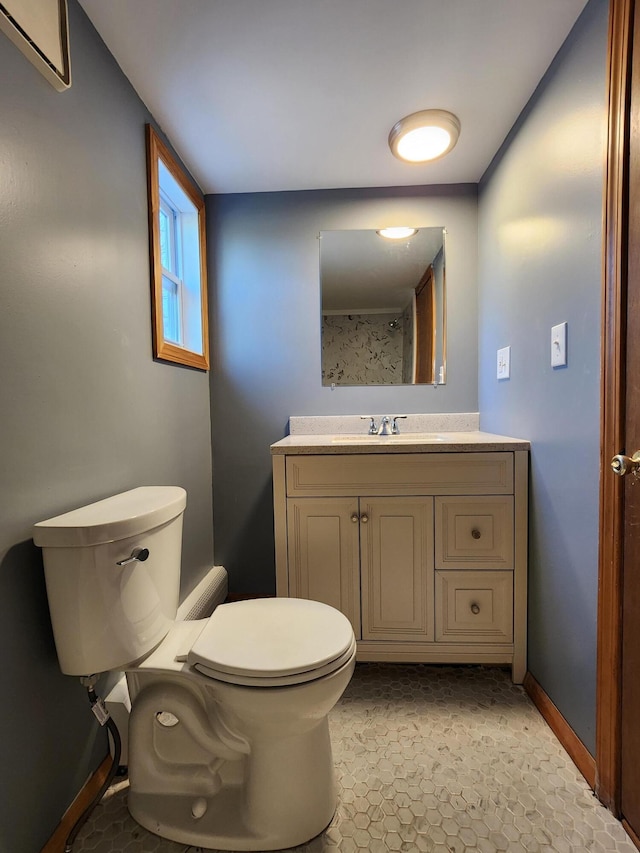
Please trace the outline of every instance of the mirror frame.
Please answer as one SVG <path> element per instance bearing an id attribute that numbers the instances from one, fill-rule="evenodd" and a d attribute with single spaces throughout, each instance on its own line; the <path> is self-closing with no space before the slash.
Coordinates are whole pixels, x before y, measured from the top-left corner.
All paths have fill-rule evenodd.
<path id="1" fill-rule="evenodd" d="M 203 194 L 186 173 L 151 125 L 146 124 L 149 227 L 150 245 L 152 324 L 153 354 L 155 358 L 203 370 L 209 370 L 208 304 L 206 250 L 205 205 Z M 162 271 L 159 218 L 160 205 L 159 164 L 160 159 L 197 210 L 200 272 L 200 315 L 202 339 L 202 353 L 180 346 L 165 339 L 162 298 Z"/>

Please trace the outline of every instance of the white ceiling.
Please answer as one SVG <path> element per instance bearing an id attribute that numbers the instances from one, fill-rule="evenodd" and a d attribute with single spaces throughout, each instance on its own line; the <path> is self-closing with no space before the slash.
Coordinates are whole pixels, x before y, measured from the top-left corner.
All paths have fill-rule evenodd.
<path id="1" fill-rule="evenodd" d="M 79 0 L 102 38 L 205 192 L 219 193 L 470 182 L 478 182 L 584 7 L 587 0 Z M 389 130 L 401 116 L 426 108 L 447 108 L 460 118 L 462 129 L 457 147 L 443 160 L 423 165 L 404 164 L 392 156 L 386 143 Z"/>

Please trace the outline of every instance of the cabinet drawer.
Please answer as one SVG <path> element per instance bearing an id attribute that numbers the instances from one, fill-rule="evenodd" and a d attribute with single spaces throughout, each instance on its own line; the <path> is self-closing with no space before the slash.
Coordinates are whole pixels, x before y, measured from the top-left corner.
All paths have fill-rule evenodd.
<path id="1" fill-rule="evenodd" d="M 513 496 L 481 497 L 436 497 L 435 506 L 435 564 L 437 569 L 457 568 L 474 569 L 514 569 Z"/>
<path id="2" fill-rule="evenodd" d="M 482 452 L 478 453 L 432 453 L 410 454 L 405 453 L 289 456 L 286 460 L 287 496 L 335 496 L 366 495 L 370 496 L 455 494 L 488 495 L 512 494 L 513 490 L 513 454 L 509 452 Z"/>
<path id="3" fill-rule="evenodd" d="M 467 643 L 511 643 L 513 639 L 513 574 L 509 571 L 436 571 L 436 606 L 435 629 L 437 641 Z"/>

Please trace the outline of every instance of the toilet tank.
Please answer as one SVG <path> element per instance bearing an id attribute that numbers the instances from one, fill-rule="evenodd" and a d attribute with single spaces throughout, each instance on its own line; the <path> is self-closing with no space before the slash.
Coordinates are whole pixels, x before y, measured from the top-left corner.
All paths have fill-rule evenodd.
<path id="1" fill-rule="evenodd" d="M 34 543 L 42 548 L 48 599 L 56 647 L 61 670 L 68 675 L 85 675 L 124 668 L 140 659 L 157 646 L 172 626 L 178 608 L 183 513 L 186 505 L 186 491 L 180 487 L 151 486 L 137 488 L 36 524 L 33 529 Z M 122 566 L 117 563 L 130 557 L 134 549 L 146 549 L 150 553 L 145 561 L 134 560 Z"/>

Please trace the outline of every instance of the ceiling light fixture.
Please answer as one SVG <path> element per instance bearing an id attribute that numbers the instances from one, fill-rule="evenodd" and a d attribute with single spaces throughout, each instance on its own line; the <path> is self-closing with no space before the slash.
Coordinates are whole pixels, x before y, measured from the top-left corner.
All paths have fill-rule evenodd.
<path id="1" fill-rule="evenodd" d="M 394 240 L 407 239 L 413 236 L 417 233 L 418 229 L 404 226 L 397 226 L 376 230 L 378 235 L 385 238 Z"/>
<path id="2" fill-rule="evenodd" d="M 413 113 L 403 118 L 394 125 L 389 135 L 388 141 L 392 152 L 397 158 L 407 162 L 420 163 L 438 159 L 446 155 L 456 145 L 460 131 L 460 121 L 455 115 L 447 111 L 438 109 L 431 109 Z"/>

